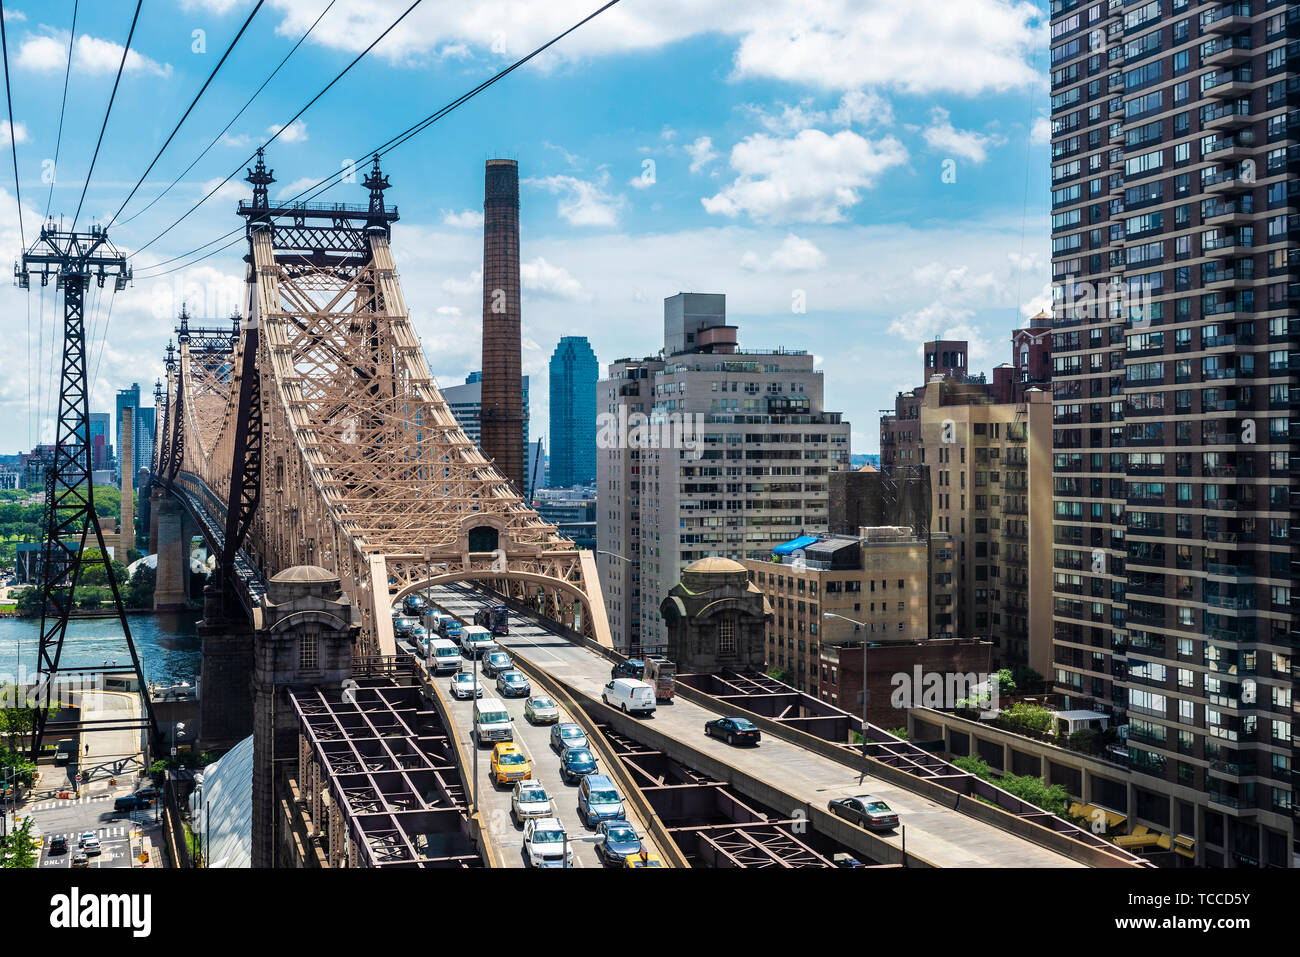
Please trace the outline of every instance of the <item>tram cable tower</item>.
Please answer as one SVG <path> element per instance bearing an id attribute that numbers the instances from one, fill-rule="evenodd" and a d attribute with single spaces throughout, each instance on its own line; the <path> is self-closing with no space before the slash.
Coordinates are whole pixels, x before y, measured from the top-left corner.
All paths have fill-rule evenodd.
<path id="1" fill-rule="evenodd" d="M 37 676 L 32 695 L 36 700 L 31 735 L 32 761 L 39 759 L 51 707 L 59 705 L 61 676 L 70 676 L 80 689 L 106 688 L 110 680 L 134 675 L 144 714 L 87 719 L 84 693 L 79 721 L 59 723 L 60 735 L 133 730 L 149 731 L 151 746 L 159 741 L 154 713 L 103 534 L 95 512 L 91 462 L 84 306 L 86 288 L 92 279 L 100 289 L 111 280 L 114 292 L 122 290 L 133 276 L 124 256 L 112 245 L 104 228 L 92 227 L 88 232 L 64 231 L 50 219 L 14 270 L 19 288 L 29 288 L 33 274 L 44 288 L 53 277 L 64 298 L 63 344 L 54 450 L 46 465 L 45 535 L 40 559 L 41 621 Z M 131 661 L 130 666 L 64 667 L 62 663 L 69 620 L 84 570 L 102 565 Z M 93 534 L 99 557 L 87 556 L 87 540 Z"/>

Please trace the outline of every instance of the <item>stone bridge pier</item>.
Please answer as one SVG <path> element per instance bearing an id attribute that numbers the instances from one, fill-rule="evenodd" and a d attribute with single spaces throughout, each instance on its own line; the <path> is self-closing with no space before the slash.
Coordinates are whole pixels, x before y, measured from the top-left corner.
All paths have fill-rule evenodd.
<path id="1" fill-rule="evenodd" d="M 253 637 L 251 624 L 237 600 L 223 601 L 223 588 L 219 581 L 204 589 L 204 617 L 196 626 L 201 645 L 200 699 L 199 704 L 200 749 L 205 751 L 229 749 L 253 732 L 252 697 Z"/>
<path id="2" fill-rule="evenodd" d="M 157 556 L 154 607 L 155 611 L 173 611 L 186 609 L 188 603 L 190 583 L 189 553 L 191 538 L 200 532 L 199 527 L 184 505 L 173 495 L 157 490 L 151 504 L 151 549 Z"/>

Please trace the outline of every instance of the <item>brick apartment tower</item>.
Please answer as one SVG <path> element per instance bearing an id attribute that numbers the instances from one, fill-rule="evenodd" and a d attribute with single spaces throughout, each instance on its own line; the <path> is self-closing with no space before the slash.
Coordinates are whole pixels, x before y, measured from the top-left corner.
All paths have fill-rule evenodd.
<path id="1" fill-rule="evenodd" d="M 121 504 L 120 519 L 120 553 L 118 560 L 129 564 L 128 551 L 135 546 L 134 500 L 134 408 L 127 407 L 122 410 L 121 432 L 122 436 Z"/>
<path id="2" fill-rule="evenodd" d="M 521 382 L 521 356 L 518 164 L 514 160 L 488 159 L 485 172 L 481 412 L 481 450 L 522 494 L 524 487 L 523 404 Z"/>

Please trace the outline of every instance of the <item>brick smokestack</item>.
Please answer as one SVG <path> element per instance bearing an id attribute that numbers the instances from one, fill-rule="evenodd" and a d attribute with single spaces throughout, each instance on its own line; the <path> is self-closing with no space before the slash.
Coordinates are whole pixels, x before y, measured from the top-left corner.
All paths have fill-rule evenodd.
<path id="1" fill-rule="evenodd" d="M 512 483 L 521 495 L 525 489 L 521 357 L 518 164 L 514 160 L 492 159 L 487 161 L 485 171 L 481 410 L 481 450 Z"/>

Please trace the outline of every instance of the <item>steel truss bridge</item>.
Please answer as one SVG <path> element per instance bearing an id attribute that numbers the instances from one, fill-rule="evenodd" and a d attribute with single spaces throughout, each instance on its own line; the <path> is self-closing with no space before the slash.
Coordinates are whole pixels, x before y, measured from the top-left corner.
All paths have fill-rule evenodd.
<path id="1" fill-rule="evenodd" d="M 361 609 L 360 656 L 394 655 L 391 603 L 429 584 L 472 580 L 535 610 L 547 620 L 609 647 L 610 635 L 592 553 L 580 551 L 537 515 L 462 431 L 433 379 L 412 326 L 390 247 L 391 226 L 399 214 L 383 200 L 388 184 L 376 158 L 365 184 L 371 192 L 368 205 L 270 203 L 267 186 L 275 180 L 260 154 L 248 177 L 254 198 L 239 205 L 248 240 L 244 309 L 224 327 L 196 327 L 182 310 L 175 349 L 169 343 L 161 438 L 155 445 L 154 479 L 195 513 L 220 560 L 224 593 L 252 612 L 269 577 L 294 565 L 318 565 L 338 574 L 344 592 Z"/>

